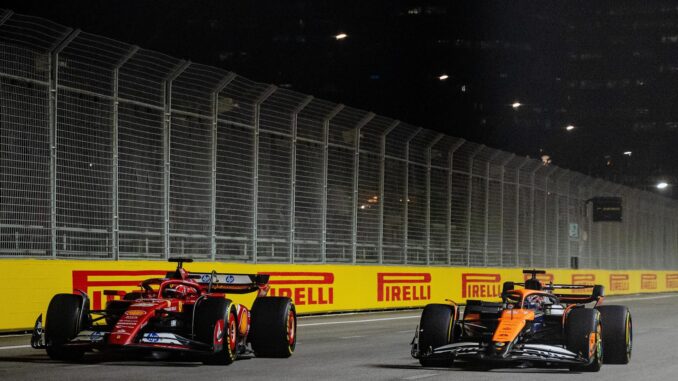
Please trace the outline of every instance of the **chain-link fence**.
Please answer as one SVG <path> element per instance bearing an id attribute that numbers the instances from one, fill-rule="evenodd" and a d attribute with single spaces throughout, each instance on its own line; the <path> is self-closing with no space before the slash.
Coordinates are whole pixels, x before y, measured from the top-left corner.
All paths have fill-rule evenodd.
<path id="1" fill-rule="evenodd" d="M 0 256 L 123 259 L 161 259 L 171 256 L 187 256 L 202 260 L 261 262 L 401 264 L 475 266 L 631 268 L 678 268 L 678 203 L 655 195 L 593 178 L 353 108 L 250 80 L 215 67 L 192 63 L 29 16 L 0 12 Z M 585 201 L 595 196 L 622 196 L 624 222 L 592 222 Z"/>

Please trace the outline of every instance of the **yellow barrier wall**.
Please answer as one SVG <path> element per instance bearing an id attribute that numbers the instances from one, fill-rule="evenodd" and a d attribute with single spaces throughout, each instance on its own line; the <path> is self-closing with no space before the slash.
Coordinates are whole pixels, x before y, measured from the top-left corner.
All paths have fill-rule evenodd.
<path id="1" fill-rule="evenodd" d="M 462 303 L 469 299 L 498 299 L 504 281 L 523 281 L 522 269 L 391 266 L 253 264 L 197 262 L 185 264 L 186 270 L 198 272 L 255 273 L 270 273 L 271 294 L 289 296 L 295 301 L 298 313 L 313 313 L 339 311 L 417 307 L 447 299 Z M 52 296 L 57 293 L 70 293 L 77 288 L 88 293 L 94 309 L 105 307 L 104 289 L 134 291 L 140 281 L 148 278 L 159 277 L 174 269 L 175 264 L 156 261 L 87 261 L 53 260 L 9 260 L 0 260 L 6 289 L 0 292 L 2 311 L 0 315 L 0 331 L 7 331 L 31 328 L 38 314 L 45 312 Z M 678 291 L 678 271 L 600 270 L 552 270 L 540 279 L 557 283 L 604 284 L 608 295 L 650 292 Z M 233 299 L 250 306 L 253 297 L 240 296 Z"/>

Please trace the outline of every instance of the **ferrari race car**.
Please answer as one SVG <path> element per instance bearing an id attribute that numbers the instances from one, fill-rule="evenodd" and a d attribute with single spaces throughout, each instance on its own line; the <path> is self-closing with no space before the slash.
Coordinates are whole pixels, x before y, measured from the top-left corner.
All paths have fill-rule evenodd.
<path id="1" fill-rule="evenodd" d="M 170 262 L 178 262 L 176 270 L 168 272 L 165 278 L 153 278 L 141 282 L 139 291 L 127 293 L 114 290 L 103 291 L 105 295 L 122 295 L 122 300 L 109 300 L 104 310 L 90 310 L 88 297 L 83 291 L 76 294 L 58 294 L 53 297 L 48 307 L 44 329 L 42 323 L 42 314 L 37 318 L 31 342 L 32 348 L 44 348 L 51 359 L 70 361 L 79 360 L 87 351 L 132 350 L 155 354 L 168 353 L 182 353 L 210 364 L 230 364 L 240 355 L 250 352 L 248 345 L 257 357 L 288 357 L 293 353 L 296 343 L 296 311 L 291 299 L 284 297 L 267 297 L 269 275 L 206 273 L 189 273 L 182 266 L 184 262 L 193 262 L 189 259 L 175 258 Z M 257 292 L 251 310 L 228 299 L 226 294 L 244 294 Z"/>
<path id="2" fill-rule="evenodd" d="M 532 276 L 523 283 L 505 282 L 501 293 L 502 303 L 473 300 L 468 300 L 463 313 L 456 304 L 429 304 L 424 309 L 412 343 L 411 354 L 424 366 L 450 366 L 457 360 L 482 363 L 490 366 L 505 365 L 565 367 L 575 371 L 598 372 L 603 364 L 625 364 L 629 362 L 632 350 L 632 320 L 628 307 L 617 305 L 601 305 L 604 297 L 604 286 L 542 284 L 536 274 L 546 274 L 543 270 L 523 270 Z M 556 292 L 563 289 L 585 291 L 592 289 L 586 294 L 563 294 Z"/>

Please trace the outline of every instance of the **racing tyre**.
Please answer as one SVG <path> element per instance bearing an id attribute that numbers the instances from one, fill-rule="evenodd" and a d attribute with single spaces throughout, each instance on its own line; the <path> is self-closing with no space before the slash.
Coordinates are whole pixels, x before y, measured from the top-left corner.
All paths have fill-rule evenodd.
<path id="1" fill-rule="evenodd" d="M 195 313 L 194 330 L 197 340 L 212 347 L 212 354 L 208 355 L 203 361 L 207 365 L 229 365 L 237 358 L 237 320 L 235 307 L 230 300 L 219 298 L 207 298 L 201 300 L 195 308 Z"/>
<path id="2" fill-rule="evenodd" d="M 295 349 L 296 343 L 297 318 L 295 306 L 290 298 L 284 297 L 265 297 L 256 299 L 252 307 L 251 318 L 251 330 L 249 338 L 253 351 L 257 357 L 265 357 L 286 358 L 291 356 Z"/>
<path id="3" fill-rule="evenodd" d="M 49 357 L 54 360 L 67 361 L 76 361 L 81 359 L 84 354 L 84 350 L 64 346 L 77 335 L 86 323 L 89 313 L 89 307 L 86 305 L 82 295 L 68 294 L 57 294 L 52 299 L 48 307 L 46 318 L 45 335 L 45 339 L 47 346 L 46 350 Z"/>
<path id="4" fill-rule="evenodd" d="M 453 339 L 453 332 L 455 309 L 456 307 L 445 304 L 428 304 L 423 310 L 420 322 L 418 335 L 419 337 L 419 352 L 425 355 L 419 357 L 419 361 L 422 366 L 430 367 L 441 366 L 451 366 L 454 360 L 451 355 L 438 356 L 434 357 L 429 354 L 434 349 L 452 343 Z"/>
<path id="5" fill-rule="evenodd" d="M 593 309 L 579 308 L 575 308 L 567 315 L 566 326 L 566 337 L 567 349 L 582 356 L 583 358 L 588 359 L 588 363 L 584 365 L 571 366 L 569 370 L 585 372 L 597 372 L 601 369 L 603 356 L 603 351 L 602 328 L 599 311 Z"/>
<path id="6" fill-rule="evenodd" d="M 631 357 L 633 336 L 632 327 L 632 321 L 630 312 L 626 306 L 611 305 L 601 306 L 595 308 L 600 312 L 600 318 L 603 328 L 602 337 L 603 345 L 605 349 L 603 360 L 604 364 L 625 364 L 629 363 Z"/>

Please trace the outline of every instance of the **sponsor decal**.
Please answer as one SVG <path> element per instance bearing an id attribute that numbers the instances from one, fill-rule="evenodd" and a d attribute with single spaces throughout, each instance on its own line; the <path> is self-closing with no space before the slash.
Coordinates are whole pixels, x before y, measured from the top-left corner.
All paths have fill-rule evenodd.
<path id="1" fill-rule="evenodd" d="M 329 272 L 266 272 L 270 277 L 269 282 L 270 286 L 269 295 L 274 296 L 283 296 L 292 298 L 295 305 L 299 306 L 304 305 L 332 305 L 334 302 L 334 274 Z"/>
<path id="2" fill-rule="evenodd" d="M 125 292 L 134 291 L 138 291 L 140 282 L 149 278 L 164 277 L 167 272 L 159 270 L 88 270 L 72 270 L 72 286 L 73 290 L 80 290 L 91 296 L 92 308 L 96 310 L 102 309 L 102 294 L 104 290 L 113 288 L 117 290 L 123 290 L 122 295 L 106 295 L 107 301 L 123 296 Z"/>
<path id="3" fill-rule="evenodd" d="M 657 274 L 641 274 L 641 290 L 653 290 L 657 289 L 658 280 L 657 278 Z"/>
<path id="4" fill-rule="evenodd" d="M 156 305 L 153 303 L 134 303 L 136 304 L 132 304 L 131 307 L 152 307 Z"/>
<path id="5" fill-rule="evenodd" d="M 211 274 L 203 274 L 202 276 L 201 274 L 200 281 L 202 283 L 209 283 L 212 278 Z"/>
<path id="6" fill-rule="evenodd" d="M 394 301 L 406 301 L 431 300 L 431 273 L 388 273 L 377 273 L 377 302 Z"/>
<path id="7" fill-rule="evenodd" d="M 610 287 L 611 291 L 625 291 L 629 290 L 629 274 L 610 274 Z"/>
<path id="8" fill-rule="evenodd" d="M 678 274 L 674 273 L 672 274 L 666 274 L 666 287 L 670 289 L 674 289 L 678 288 Z"/>
<path id="9" fill-rule="evenodd" d="M 596 280 L 595 274 L 572 274 L 572 284 L 577 285 L 594 285 Z M 590 288 L 584 289 L 578 289 L 572 290 L 573 293 L 588 294 L 592 292 Z"/>
<path id="10" fill-rule="evenodd" d="M 228 275 L 225 280 L 227 284 L 231 284 L 235 282 L 235 277 L 232 275 Z"/>
<path id="11" fill-rule="evenodd" d="M 490 274 L 468 273 L 464 273 L 461 275 L 462 293 L 462 298 L 479 298 L 500 297 L 502 289 L 501 282 L 501 274 Z"/>
<path id="12" fill-rule="evenodd" d="M 137 316 L 144 315 L 147 313 L 145 310 L 129 310 L 125 312 L 127 313 L 125 314 L 129 315 L 133 315 Z"/>
<path id="13" fill-rule="evenodd" d="M 95 342 L 102 341 L 103 339 L 103 333 L 98 331 L 95 331 L 90 334 L 90 341 Z"/>
<path id="14" fill-rule="evenodd" d="M 160 339 L 160 338 L 158 334 L 154 332 L 151 332 L 146 335 L 144 335 L 144 339 L 149 342 L 152 343 L 157 343 Z"/>

